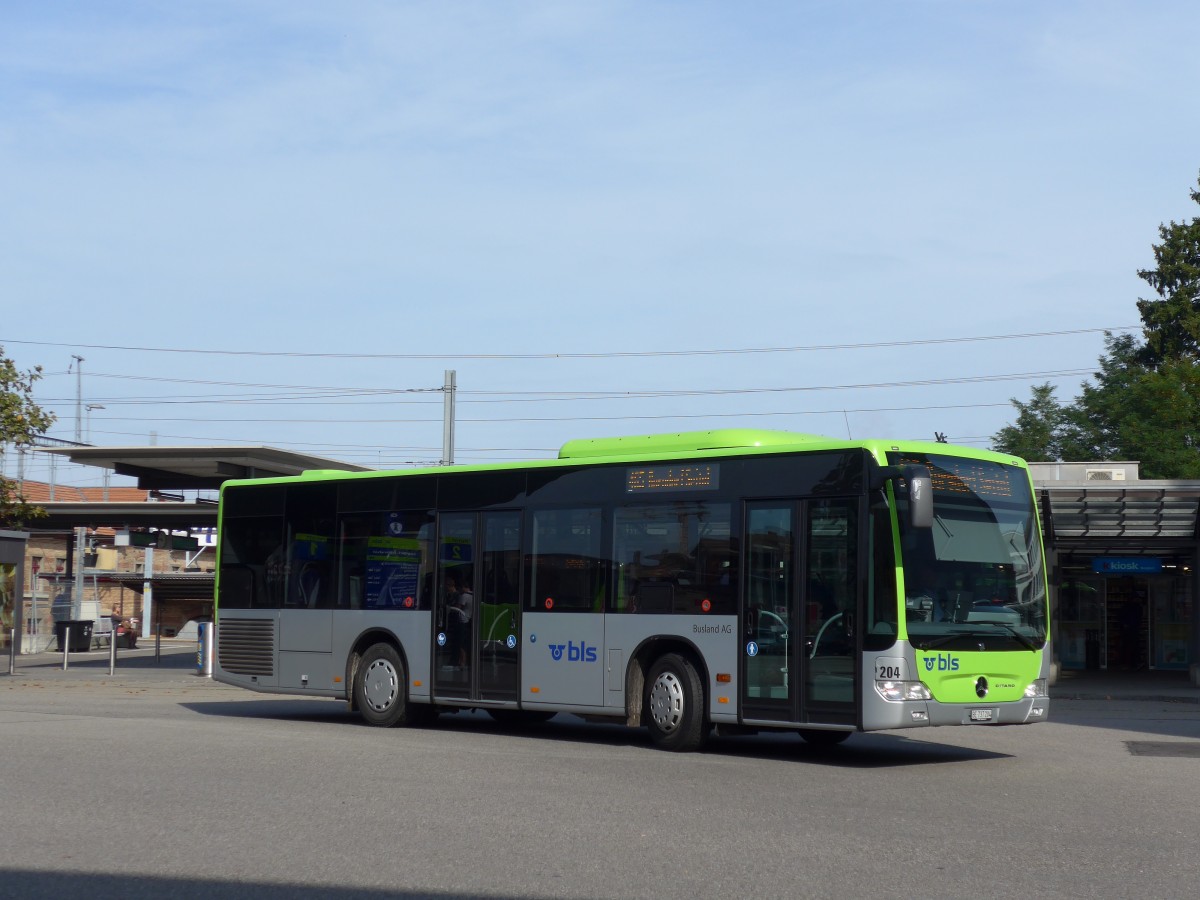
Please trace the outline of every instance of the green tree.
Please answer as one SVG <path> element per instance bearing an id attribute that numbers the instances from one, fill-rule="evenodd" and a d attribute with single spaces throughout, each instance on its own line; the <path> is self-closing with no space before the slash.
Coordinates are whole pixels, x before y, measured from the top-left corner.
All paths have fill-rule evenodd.
<path id="1" fill-rule="evenodd" d="M 1013 402 L 1019 413 L 1015 423 L 1000 430 L 993 438 L 993 448 L 1035 460 L 1137 460 L 1144 478 L 1200 478 L 1200 217 L 1188 221 L 1159 226 L 1160 243 L 1153 246 L 1156 267 L 1137 272 L 1158 294 L 1158 299 L 1140 299 L 1137 305 L 1142 320 L 1144 341 L 1132 335 L 1105 334 L 1106 351 L 1092 380 L 1081 385 L 1081 394 L 1070 404 L 1058 404 L 1047 384 L 1034 387 L 1030 403 Z M 1200 190 L 1191 190 L 1191 199 L 1200 205 Z"/>
<path id="2" fill-rule="evenodd" d="M 1144 363 L 1144 346 L 1134 335 L 1105 333 L 1106 353 L 1099 358 L 1099 369 L 1092 382 L 1084 382 L 1069 414 L 1071 437 L 1063 443 L 1070 452 L 1063 459 L 1088 460 L 1139 459 L 1125 450 L 1122 432 L 1129 419 L 1141 415 L 1134 398 L 1135 385 L 1150 372 Z"/>
<path id="3" fill-rule="evenodd" d="M 1153 248 L 1157 267 L 1139 271 L 1138 275 L 1152 287 L 1160 297 L 1156 300 L 1139 299 L 1138 304 L 1146 336 L 1144 359 L 1152 367 L 1157 367 L 1167 360 L 1176 359 L 1196 360 L 1200 355 L 1200 218 L 1194 218 L 1188 223 L 1171 221 L 1169 225 L 1160 225 L 1159 232 L 1162 241 Z M 1191 190 L 1191 200 L 1200 205 L 1200 190 Z"/>
<path id="4" fill-rule="evenodd" d="M 14 362 L 4 355 L 4 348 L 0 345 L 0 446 L 7 444 L 28 445 L 36 435 L 43 433 L 54 421 L 54 416 L 43 411 L 32 399 L 33 386 L 41 377 L 41 367 L 26 371 L 19 370 Z M 27 504 L 17 491 L 17 485 L 0 476 L 0 526 L 15 526 L 45 513 L 40 508 Z"/>
<path id="5" fill-rule="evenodd" d="M 1061 459 L 1061 444 L 1068 413 L 1054 396 L 1056 388 L 1048 382 L 1033 387 L 1030 402 L 1024 403 L 1013 397 L 1011 401 L 1018 413 L 1015 424 L 1004 427 L 993 438 L 993 448 L 1000 452 L 1020 457 L 1028 461 L 1053 461 Z"/>
<path id="6" fill-rule="evenodd" d="M 1115 443 L 1121 458 L 1140 461 L 1141 477 L 1151 478 L 1200 479 L 1200 366 L 1187 359 L 1170 359 L 1132 379 L 1123 400 L 1124 411 L 1115 421 Z"/>

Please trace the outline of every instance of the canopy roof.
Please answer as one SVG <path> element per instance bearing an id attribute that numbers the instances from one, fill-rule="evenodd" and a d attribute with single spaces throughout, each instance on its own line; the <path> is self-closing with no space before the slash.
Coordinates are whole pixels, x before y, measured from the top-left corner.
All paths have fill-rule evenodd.
<path id="1" fill-rule="evenodd" d="M 1182 550 L 1195 548 L 1200 537 L 1197 526 L 1200 509 L 1200 481 L 1139 480 L 1128 482 L 1043 482 L 1037 486 L 1047 543 L 1059 549 L 1151 555 L 1174 549 Z"/>
<path id="2" fill-rule="evenodd" d="M 213 572 L 188 572 L 184 573 L 155 573 L 150 582 L 155 602 L 195 601 L 213 601 L 215 578 Z M 122 573 L 110 572 L 94 573 L 89 570 L 84 576 L 84 580 L 89 589 L 94 585 L 119 585 L 143 596 L 147 579 L 143 573 Z M 42 576 L 44 580 L 59 586 L 72 584 L 74 579 L 66 574 Z"/>
<path id="3" fill-rule="evenodd" d="M 149 490 L 193 490 L 218 489 L 224 481 L 232 479 L 297 475 L 308 470 L 369 471 L 370 467 L 263 446 L 213 446 L 179 447 L 136 446 L 122 447 L 72 446 L 39 448 L 39 451 L 68 457 L 71 462 L 109 469 L 120 475 L 138 478 L 138 487 Z"/>
<path id="4" fill-rule="evenodd" d="M 154 491 L 216 490 L 228 479 L 296 475 L 308 470 L 370 471 L 369 467 L 268 447 L 224 446 L 174 447 L 140 446 L 122 447 L 64 446 L 60 447 L 41 447 L 38 451 L 68 457 L 71 462 L 109 469 L 120 475 L 136 478 L 140 489 Z M 182 530 L 214 527 L 217 522 L 217 505 L 211 502 L 136 501 L 125 498 L 117 502 L 94 501 L 37 501 L 49 517 L 29 523 L 34 530 L 41 531 L 78 527 L 155 528 Z M 120 489 L 112 488 L 113 495 L 118 495 Z"/>

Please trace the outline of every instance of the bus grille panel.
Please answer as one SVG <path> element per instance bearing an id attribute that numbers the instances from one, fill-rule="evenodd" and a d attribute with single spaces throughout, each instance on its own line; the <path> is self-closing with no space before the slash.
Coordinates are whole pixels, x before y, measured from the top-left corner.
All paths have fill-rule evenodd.
<path id="1" fill-rule="evenodd" d="M 218 622 L 217 648 L 219 664 L 223 670 L 235 674 L 265 676 L 273 676 L 274 646 L 274 621 L 269 619 L 260 620 L 223 619 Z"/>

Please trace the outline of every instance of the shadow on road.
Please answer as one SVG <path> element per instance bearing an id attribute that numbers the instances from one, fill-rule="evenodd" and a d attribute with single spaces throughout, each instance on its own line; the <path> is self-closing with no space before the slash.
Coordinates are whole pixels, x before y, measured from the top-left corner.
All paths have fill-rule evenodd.
<path id="1" fill-rule="evenodd" d="M 24 900 L 58 900 L 63 897 L 86 897 L 90 900 L 134 900 L 138 898 L 175 898 L 179 900 L 244 900 L 247 896 L 265 900 L 302 900 L 364 898 L 368 900 L 406 900 L 410 898 L 443 898 L 447 900 L 483 900 L 497 895 L 466 894 L 445 892 L 380 890 L 360 887 L 310 886 L 295 884 L 235 882 L 195 878 L 176 878 L 160 876 L 21 870 L 0 868 L 0 898 L 20 898 Z"/>
<path id="2" fill-rule="evenodd" d="M 195 701 L 179 704 L 184 708 L 202 715 L 219 717 L 319 723 L 336 723 L 351 726 L 362 722 L 359 716 L 346 710 L 345 702 L 331 699 L 294 699 L 279 698 L 275 699 L 224 701 Z"/>
<path id="3" fill-rule="evenodd" d="M 1193 702 L 1165 699 L 1129 699 L 1115 697 L 1102 699 L 1057 700 L 1052 704 L 1050 721 L 1055 724 L 1168 737 L 1195 737 L 1200 731 L 1200 706 Z"/>
<path id="4" fill-rule="evenodd" d="M 844 744 L 828 748 L 808 744 L 791 732 L 764 732 L 756 735 L 712 737 L 701 752 L 707 754 L 807 763 L 832 767 L 868 769 L 978 761 L 1007 758 L 1008 754 L 908 738 L 892 733 L 853 734 Z M 498 723 L 484 712 L 464 710 L 456 713 L 444 713 L 427 729 L 465 734 L 503 733 L 514 738 L 655 750 L 647 730 L 618 724 L 586 722 L 574 715 L 560 714 L 548 722 L 519 726 Z M 180 705 L 202 715 L 246 719 L 265 719 L 369 728 L 358 715 L 347 711 L 343 701 L 300 699 L 265 699 L 232 701 L 191 701 Z"/>

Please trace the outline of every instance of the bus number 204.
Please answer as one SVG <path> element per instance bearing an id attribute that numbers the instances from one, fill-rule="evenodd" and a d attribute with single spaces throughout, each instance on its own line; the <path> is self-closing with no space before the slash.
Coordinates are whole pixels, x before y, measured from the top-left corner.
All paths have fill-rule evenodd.
<path id="1" fill-rule="evenodd" d="M 895 681 L 904 680 L 904 668 L 902 664 L 902 660 L 877 660 L 875 667 L 875 674 L 876 680 L 880 680 Z"/>

